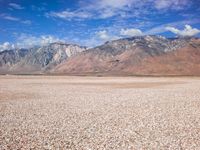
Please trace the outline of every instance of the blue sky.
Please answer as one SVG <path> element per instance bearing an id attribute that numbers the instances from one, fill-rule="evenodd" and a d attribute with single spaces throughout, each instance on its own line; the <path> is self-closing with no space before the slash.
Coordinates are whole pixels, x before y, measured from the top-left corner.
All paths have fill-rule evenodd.
<path id="1" fill-rule="evenodd" d="M 148 35 L 161 35 L 169 37 L 178 36 L 199 36 L 200 30 L 200 0 L 0 0 L 0 49 L 12 47 L 30 47 L 34 45 L 39 45 L 57 41 L 64 41 L 70 43 L 74 43 L 91 47 L 104 43 L 106 41 L 126 37 Z"/>

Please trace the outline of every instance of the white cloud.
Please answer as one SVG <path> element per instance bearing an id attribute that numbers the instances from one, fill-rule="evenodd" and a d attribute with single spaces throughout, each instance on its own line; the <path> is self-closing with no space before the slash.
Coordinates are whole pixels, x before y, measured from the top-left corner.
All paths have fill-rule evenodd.
<path id="1" fill-rule="evenodd" d="M 170 6 L 172 6 L 170 5 L 174 2 L 173 1 L 163 0 L 156 0 L 155 3 L 155 7 L 158 9 L 168 8 Z"/>
<path id="2" fill-rule="evenodd" d="M 62 41 L 62 40 L 53 36 L 47 35 L 49 36 L 44 36 L 44 35 L 40 37 L 39 36 L 40 41 L 40 45 L 45 45 L 50 43 Z"/>
<path id="3" fill-rule="evenodd" d="M 130 11 L 132 6 L 133 6 L 133 3 L 136 7 L 138 0 L 117 0 L 119 1 L 113 0 L 101 0 L 97 1 L 94 1 L 90 7 L 90 9 L 95 10 L 97 10 L 97 14 L 99 18 L 104 18 L 102 19 L 109 18 L 115 16 L 121 16 L 125 14 L 125 12 Z"/>
<path id="4" fill-rule="evenodd" d="M 97 32 L 96 33 L 96 37 L 101 40 L 101 42 L 109 41 L 119 39 L 120 37 L 115 35 L 109 34 L 106 30 L 102 30 Z"/>
<path id="5" fill-rule="evenodd" d="M 100 28 L 99 30 L 95 31 L 89 35 L 85 38 L 78 37 L 66 38 L 65 40 L 69 42 L 70 43 L 75 43 L 83 46 L 87 46 L 89 48 L 95 47 L 104 43 L 108 41 L 116 40 L 121 38 L 118 34 L 118 33 L 110 29 L 104 28 Z"/>
<path id="6" fill-rule="evenodd" d="M 100 14 L 99 13 L 98 18 L 104 19 L 112 17 L 116 14 L 115 10 L 111 9 L 106 9 L 102 10 Z"/>
<path id="7" fill-rule="evenodd" d="M 116 0 L 100 0 L 97 2 L 97 6 L 100 8 L 109 8 L 107 7 L 112 8 L 117 8 L 121 9 L 128 6 L 130 6 L 137 0 L 118 0 L 116 3 Z"/>
<path id="8" fill-rule="evenodd" d="M 20 10 L 25 8 L 20 5 L 15 3 L 9 3 L 8 5 L 13 8 L 16 9 Z"/>
<path id="9" fill-rule="evenodd" d="M 6 20 L 13 21 L 25 24 L 30 25 L 32 22 L 29 20 L 23 20 L 19 18 L 12 16 L 11 16 L 7 14 L 0 14 L 0 17 Z"/>
<path id="10" fill-rule="evenodd" d="M 129 37 L 136 36 L 142 36 L 143 35 L 142 31 L 138 29 L 131 28 L 129 29 L 121 29 L 120 34 L 121 35 Z"/>
<path id="11" fill-rule="evenodd" d="M 42 46 L 46 45 L 50 43 L 62 41 L 62 40 L 53 36 L 49 35 L 44 35 L 37 37 L 32 35 L 22 34 L 18 37 L 17 41 L 16 46 L 20 48 L 27 48 L 35 46 Z"/>
<path id="12" fill-rule="evenodd" d="M 105 19 L 113 17 L 119 17 L 124 18 L 133 17 L 137 18 L 146 17 L 146 15 L 154 12 L 155 11 L 159 11 L 159 13 L 166 12 L 164 11 L 169 9 L 174 10 L 178 10 L 189 7 L 192 2 L 189 0 L 144 0 L 146 1 L 140 0 L 80 0 L 79 3 L 80 4 L 78 9 L 71 11 L 73 10 L 67 10 L 47 13 L 46 16 L 68 20 L 77 19 L 83 19 L 81 20 L 88 19 Z"/>
<path id="13" fill-rule="evenodd" d="M 185 25 L 185 28 L 182 30 L 176 29 L 178 28 L 170 27 L 166 27 L 166 30 L 170 31 L 175 34 L 179 36 L 184 36 L 182 37 L 188 36 L 192 36 L 196 35 L 200 33 L 200 30 L 195 28 L 193 28 L 189 25 Z"/>
<path id="14" fill-rule="evenodd" d="M 81 45 L 86 46 L 90 48 L 100 45 L 106 42 L 107 41 L 117 40 L 118 39 L 122 37 L 119 36 L 114 34 L 110 34 L 112 33 L 107 31 L 107 30 L 99 30 L 101 31 L 97 31 L 96 30 L 95 35 L 91 35 L 90 37 L 83 39 L 77 38 L 79 37 L 71 39 L 67 39 L 67 41 L 70 41 L 72 43 L 76 43 Z"/>
<path id="15" fill-rule="evenodd" d="M 160 10 L 165 9 L 172 9 L 179 10 L 189 6 L 191 2 L 192 1 L 186 0 L 155 0 L 154 3 L 156 5 L 154 5 L 156 9 Z"/>
<path id="16" fill-rule="evenodd" d="M 84 1 L 80 1 L 85 4 L 81 6 L 79 6 L 81 7 L 74 11 L 67 10 L 55 12 L 52 12 L 46 13 L 47 18 L 48 17 L 54 17 L 63 19 L 67 20 L 76 19 L 105 19 L 116 16 L 124 17 L 128 16 L 128 11 L 133 10 L 131 7 L 131 6 L 136 5 L 139 0 L 118 0 L 116 3 L 116 0 L 89 0 L 85 2 Z"/>
<path id="17" fill-rule="evenodd" d="M 17 48 L 30 48 L 34 46 L 44 46 L 51 43 L 58 42 L 64 42 L 64 41 L 60 39 L 50 35 L 43 35 L 38 37 L 31 35 L 26 34 L 22 34 L 16 39 L 16 43 L 14 44 L 7 42 L 6 42 L 2 44 L 0 44 L 0 51 L 12 49 Z"/>
<path id="18" fill-rule="evenodd" d="M 3 44 L 0 44 L 0 52 L 4 50 L 7 50 L 15 48 L 16 47 L 12 44 L 8 42 L 4 42 Z"/>
<path id="19" fill-rule="evenodd" d="M 173 22 L 168 23 L 159 25 L 147 30 L 147 31 L 144 32 L 145 35 L 153 35 L 163 33 L 169 31 L 165 28 L 168 27 L 173 27 L 171 26 L 175 27 L 179 27 L 180 25 L 189 24 L 196 24 L 200 23 L 200 20 L 198 19 L 189 19 L 185 20 Z"/>
<path id="20" fill-rule="evenodd" d="M 99 38 L 102 40 L 109 40 L 110 36 L 108 34 L 106 30 L 101 30 L 103 31 L 98 31 L 96 34 L 98 37 Z"/>
<path id="21" fill-rule="evenodd" d="M 2 18 L 8 20 L 13 21 L 20 21 L 20 19 L 19 18 L 7 15 L 1 15 L 4 17 Z"/>
<path id="22" fill-rule="evenodd" d="M 75 18 L 82 19 L 88 18 L 92 17 L 92 14 L 88 13 L 90 12 L 82 11 L 77 10 L 79 11 L 74 11 L 64 10 L 66 11 L 56 12 L 51 12 L 46 14 L 46 16 L 51 17 L 55 17 L 67 20 L 70 20 Z"/>

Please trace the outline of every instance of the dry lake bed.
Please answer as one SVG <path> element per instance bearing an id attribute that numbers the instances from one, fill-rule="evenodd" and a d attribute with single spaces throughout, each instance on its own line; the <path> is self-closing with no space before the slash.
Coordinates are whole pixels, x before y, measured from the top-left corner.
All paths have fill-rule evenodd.
<path id="1" fill-rule="evenodd" d="M 9 149 L 15 150 L 18 149 L 50 149 L 63 150 L 67 149 L 88 150 L 104 149 L 107 150 L 111 149 L 118 150 L 147 150 L 174 149 L 179 150 L 183 149 L 194 150 L 200 150 L 200 78 L 194 77 L 96 77 L 81 77 L 59 76 L 0 76 L 0 150 Z"/>

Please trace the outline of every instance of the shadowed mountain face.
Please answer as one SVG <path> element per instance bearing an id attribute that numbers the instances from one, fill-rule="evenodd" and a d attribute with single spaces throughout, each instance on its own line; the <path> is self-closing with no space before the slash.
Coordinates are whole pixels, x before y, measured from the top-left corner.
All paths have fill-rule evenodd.
<path id="1" fill-rule="evenodd" d="M 69 59 L 65 62 L 59 65 L 54 69 L 54 73 L 79 74 L 91 74 L 130 75 L 200 75 L 200 40 L 193 38 L 181 38 L 167 39 L 163 37 L 159 36 L 145 36 L 143 37 L 139 37 L 124 39 L 108 42 L 103 45 L 89 50 Z"/>
<path id="2" fill-rule="evenodd" d="M 0 53 L 0 72 L 3 73 L 41 73 L 49 70 L 53 68 L 64 61 L 68 58 L 77 54 L 85 50 L 85 48 L 80 46 L 61 43 L 53 43 L 46 46 L 30 48 L 31 49 L 23 49 L 7 50 Z"/>
<path id="3" fill-rule="evenodd" d="M 8 67 L 13 65 L 17 63 L 27 55 L 29 51 L 28 49 L 19 49 L 17 50 L 7 50 L 0 52 L 0 67 L 8 66 Z"/>

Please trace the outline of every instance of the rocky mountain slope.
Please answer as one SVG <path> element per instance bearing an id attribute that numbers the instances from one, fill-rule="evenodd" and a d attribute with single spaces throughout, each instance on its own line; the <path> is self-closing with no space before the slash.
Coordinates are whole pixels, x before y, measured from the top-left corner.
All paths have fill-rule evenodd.
<path id="1" fill-rule="evenodd" d="M 77 75 L 84 74 L 117 75 L 200 75 L 200 38 L 167 38 L 160 36 L 142 36 L 140 37 L 127 38 L 108 42 L 100 46 L 86 50 L 86 48 L 75 45 L 60 43 L 59 42 L 50 44 L 45 46 L 35 47 L 28 49 L 24 49 L 6 50 L 0 53 L 0 73 L 3 74 L 11 73 L 18 74 L 47 73 L 56 74 L 73 74 Z"/>
<path id="2" fill-rule="evenodd" d="M 200 75 L 200 39 L 196 38 L 173 38 L 169 39 L 159 36 L 145 36 L 141 37 L 137 37 L 117 40 L 116 41 L 108 42 L 101 46 L 91 49 L 71 58 L 57 66 L 54 70 L 54 73 L 73 74 L 91 74 L 130 75 Z"/>
<path id="3" fill-rule="evenodd" d="M 58 43 L 52 43 L 48 45 L 39 47 L 39 46 L 34 47 L 29 49 L 22 49 L 6 50 L 2 52 L 0 52 L 0 73 L 40 73 L 45 72 L 53 68 L 64 61 L 68 58 L 72 56 L 77 55 L 76 54 L 86 50 L 86 48 L 85 47 L 81 47 L 77 45 L 68 44 L 62 43 L 56 42 Z"/>

